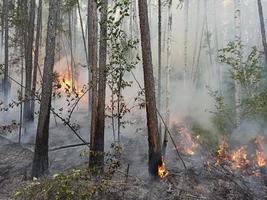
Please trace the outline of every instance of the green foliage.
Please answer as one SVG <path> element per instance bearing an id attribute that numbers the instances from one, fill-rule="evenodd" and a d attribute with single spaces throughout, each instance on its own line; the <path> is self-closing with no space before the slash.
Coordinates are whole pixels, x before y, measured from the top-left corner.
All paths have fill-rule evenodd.
<path id="1" fill-rule="evenodd" d="M 67 13 L 73 10 L 74 7 L 78 4 L 78 0 L 64 0 L 62 4 L 62 9 L 63 13 Z"/>
<path id="2" fill-rule="evenodd" d="M 98 169 L 93 169 L 89 170 L 85 168 L 75 169 L 65 173 L 55 174 L 49 178 L 40 180 L 34 179 L 31 183 L 15 192 L 14 199 L 21 200 L 26 200 L 30 199 L 39 200 L 48 200 L 52 199 L 59 200 L 79 200 L 102 199 L 101 196 L 105 196 L 113 191 L 115 186 L 116 187 L 112 179 L 115 173 L 121 165 L 119 161 L 122 149 L 119 145 L 112 144 L 109 152 L 105 153 L 106 161 L 106 167 L 104 173 Z M 84 152 L 82 156 L 88 157 L 88 152 Z M 118 185 L 117 191 L 121 189 Z"/>
<path id="3" fill-rule="evenodd" d="M 267 119 L 267 108 L 266 104 L 267 94 L 265 71 L 261 64 L 261 59 L 260 54 L 255 45 L 248 54 L 245 60 L 244 58 L 244 54 L 241 53 L 245 51 L 243 44 L 239 43 L 230 42 L 227 46 L 219 51 L 219 61 L 224 64 L 230 66 L 229 74 L 231 79 L 239 84 L 241 88 L 241 104 L 242 120 L 251 118 L 262 119 L 262 118 Z M 210 96 L 214 99 L 215 103 L 215 108 L 213 121 L 216 126 L 221 133 L 225 134 L 229 133 L 235 126 L 234 122 L 235 120 L 235 110 L 234 103 L 227 103 L 227 94 L 222 94 L 216 91 L 209 90 Z"/>

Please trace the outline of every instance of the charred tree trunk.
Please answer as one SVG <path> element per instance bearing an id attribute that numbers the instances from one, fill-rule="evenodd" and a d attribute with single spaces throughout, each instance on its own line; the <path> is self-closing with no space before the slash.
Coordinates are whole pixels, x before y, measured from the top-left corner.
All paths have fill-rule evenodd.
<path id="1" fill-rule="evenodd" d="M 42 94 L 38 124 L 37 131 L 35 149 L 33 162 L 32 173 L 32 177 L 39 177 L 47 172 L 48 168 L 48 149 L 49 127 L 50 116 L 51 100 L 52 93 L 53 75 L 54 62 L 56 39 L 57 20 L 59 16 L 60 1 L 49 0 L 49 12 L 47 33 L 46 48 L 46 54 L 44 64 L 43 81 Z"/>
<path id="2" fill-rule="evenodd" d="M 32 90 L 31 92 L 32 86 L 32 82 L 33 54 L 32 55 L 33 49 L 34 31 L 35 11 L 35 0 L 31 0 L 30 3 L 30 10 L 28 28 L 27 33 L 27 39 L 26 46 L 25 51 L 26 49 L 25 56 L 25 61 L 26 75 L 26 79 L 25 94 L 26 98 L 24 104 L 24 122 L 28 122 L 33 121 L 34 117 L 32 114 L 31 109 L 31 104 Z"/>
<path id="3" fill-rule="evenodd" d="M 261 0 L 257 0 L 258 4 L 258 10 L 260 22 L 261 32 L 262 38 L 262 42 L 264 51 L 265 59 L 265 64 L 267 67 L 267 46 L 266 35 L 265 26 L 263 13 L 262 4 Z"/>
<path id="4" fill-rule="evenodd" d="M 98 100 L 97 91 L 97 51 L 98 47 L 97 43 L 98 39 L 97 37 L 98 33 L 98 29 L 97 10 L 97 5 L 95 1 L 88 1 L 88 49 L 89 57 L 88 55 L 89 63 L 89 70 L 88 79 L 92 89 L 90 90 L 89 97 L 89 121 L 91 125 L 90 126 L 90 140 L 91 142 L 90 149 L 93 149 L 92 141 L 96 141 L 96 129 L 97 107 Z M 94 152 L 90 152 L 90 162 L 92 157 Z"/>
<path id="5" fill-rule="evenodd" d="M 145 88 L 146 107 L 147 121 L 148 133 L 149 155 L 149 173 L 153 176 L 158 176 L 158 166 L 161 165 L 162 160 L 162 156 L 160 140 L 158 129 L 157 112 L 156 106 L 155 89 L 152 61 L 151 49 L 150 38 L 150 33 L 148 17 L 148 13 L 147 0 L 138 0 L 139 4 L 140 31 L 141 33 L 142 57 L 143 61 L 144 78 Z"/>
<path id="6" fill-rule="evenodd" d="M 101 170 L 104 165 L 104 141 L 105 119 L 105 108 L 106 86 L 106 71 L 107 49 L 107 18 L 108 0 L 103 0 L 101 3 L 101 12 L 100 31 L 100 35 L 99 58 L 99 69 L 98 92 L 98 103 L 97 110 L 96 129 L 95 136 L 93 136 L 93 140 L 91 140 L 91 147 L 90 151 L 96 153 L 91 155 L 90 160 L 90 166 L 93 167 L 99 167 Z"/>
<path id="7" fill-rule="evenodd" d="M 38 12 L 37 21 L 37 29 L 35 43 L 34 60 L 33 76 L 32 91 L 32 96 L 34 97 L 35 91 L 36 93 L 37 78 L 37 74 L 39 62 L 39 53 L 41 41 L 41 37 L 42 23 L 42 0 L 39 0 Z M 31 98 L 31 115 L 34 116 L 35 110 L 35 98 Z"/>

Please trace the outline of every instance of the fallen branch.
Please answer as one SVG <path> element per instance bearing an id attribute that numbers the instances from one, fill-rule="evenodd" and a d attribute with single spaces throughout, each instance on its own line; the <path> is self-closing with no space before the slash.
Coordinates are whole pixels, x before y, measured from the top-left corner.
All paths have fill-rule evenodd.
<path id="1" fill-rule="evenodd" d="M 90 143 L 81 143 L 79 144 L 75 144 L 63 146 L 57 147 L 50 149 L 48 150 L 51 152 L 60 150 L 70 148 L 77 147 L 81 146 L 90 145 Z"/>

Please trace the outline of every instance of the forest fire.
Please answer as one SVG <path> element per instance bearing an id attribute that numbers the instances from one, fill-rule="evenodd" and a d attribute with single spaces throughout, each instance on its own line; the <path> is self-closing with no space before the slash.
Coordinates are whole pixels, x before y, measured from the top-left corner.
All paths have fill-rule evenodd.
<path id="1" fill-rule="evenodd" d="M 161 164 L 158 166 L 158 176 L 161 178 L 165 178 L 168 174 L 168 172 L 166 168 L 166 165 L 165 165 L 163 157 L 162 158 Z"/>
<path id="2" fill-rule="evenodd" d="M 69 93 L 74 93 L 79 96 L 83 95 L 82 89 L 81 91 L 79 88 L 80 87 L 76 87 L 74 81 L 71 76 L 67 71 L 66 69 L 64 72 L 59 74 L 57 82 L 58 86 L 58 91 L 64 93 L 68 94 Z"/>
<path id="3" fill-rule="evenodd" d="M 176 129 L 179 134 L 179 141 L 180 141 L 178 145 L 177 146 L 178 150 L 179 150 L 185 154 L 187 155 L 194 156 L 199 146 L 198 140 L 200 136 L 195 137 L 190 133 L 188 129 L 187 129 L 183 126 L 179 127 L 176 128 Z"/>
<path id="4" fill-rule="evenodd" d="M 251 171 L 255 171 L 252 169 L 266 167 L 266 159 L 264 153 L 263 142 L 263 138 L 259 136 L 255 139 L 256 150 L 255 148 L 254 151 L 256 151 L 256 155 L 247 151 L 247 146 L 244 145 L 236 149 L 232 150 L 229 149 L 229 146 L 225 139 L 223 139 L 217 151 L 217 159 L 216 164 L 219 165 L 226 165 L 230 166 L 232 170 L 239 170 L 247 172 L 251 170 Z"/>
<path id="5" fill-rule="evenodd" d="M 258 136 L 257 138 L 256 136 L 255 143 L 257 147 L 256 154 L 256 158 L 257 164 L 260 168 L 261 167 L 267 166 L 266 163 L 264 152 L 264 143 L 263 145 L 264 138 L 260 136 Z"/>

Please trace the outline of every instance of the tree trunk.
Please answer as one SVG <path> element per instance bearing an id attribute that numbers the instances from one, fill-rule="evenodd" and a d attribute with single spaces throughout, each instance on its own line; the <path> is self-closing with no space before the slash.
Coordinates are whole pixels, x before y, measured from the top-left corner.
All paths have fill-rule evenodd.
<path id="1" fill-rule="evenodd" d="M 172 29 L 172 0 L 169 0 L 168 7 L 168 31 L 167 50 L 167 59 L 166 78 L 166 109 L 165 122 L 167 126 L 168 127 L 169 127 L 170 121 L 170 80 L 171 62 L 171 53 Z M 165 154 L 168 141 L 168 133 L 166 127 L 165 130 L 163 143 L 162 152 L 164 156 Z"/>
<path id="2" fill-rule="evenodd" d="M 24 104 L 24 122 L 28 122 L 33 121 L 34 117 L 32 114 L 31 109 L 31 104 L 32 90 L 31 92 L 32 86 L 32 72 L 33 58 L 32 54 L 33 50 L 34 30 L 35 12 L 35 0 L 31 0 L 30 3 L 30 9 L 29 22 L 27 26 L 28 28 L 27 33 L 28 31 L 27 38 L 25 58 L 26 78 L 25 94 L 26 98 Z"/>
<path id="3" fill-rule="evenodd" d="M 234 15 L 235 21 L 235 42 L 240 45 L 238 45 L 238 48 L 236 52 L 236 56 L 238 61 L 236 67 L 240 69 L 241 67 L 242 57 L 241 46 L 240 48 L 241 42 L 241 2 L 240 0 L 236 0 L 234 1 L 235 11 L 235 17 Z M 236 126 L 238 126 L 240 124 L 241 120 L 241 86 L 238 80 L 235 80 L 235 102 L 236 120 Z M 237 73 L 236 71 L 235 73 Z"/>
<path id="4" fill-rule="evenodd" d="M 42 0 L 39 0 L 38 12 L 37 21 L 37 29 L 35 43 L 34 60 L 33 78 L 33 82 L 32 91 L 33 97 L 36 91 L 37 79 L 37 74 L 39 62 L 39 53 L 41 41 L 41 37 L 42 23 Z M 34 116 L 35 110 L 35 98 L 33 98 L 31 100 L 31 115 Z"/>
<path id="5" fill-rule="evenodd" d="M 139 4 L 140 31 L 141 35 L 142 55 L 143 61 L 144 79 L 145 91 L 146 107 L 147 121 L 148 133 L 149 155 L 149 173 L 153 176 L 158 176 L 158 166 L 161 165 L 162 160 L 162 156 L 160 140 L 158 129 L 157 112 L 156 106 L 155 89 L 152 61 L 151 49 L 150 38 L 150 32 L 148 19 L 148 15 L 147 0 L 138 0 Z"/>
<path id="6" fill-rule="evenodd" d="M 104 164 L 104 141 L 105 119 L 105 107 L 106 85 L 106 71 L 107 49 L 107 18 L 108 0 L 103 0 L 101 3 L 101 14 L 100 31 L 100 35 L 99 58 L 99 69 L 98 92 L 98 101 L 97 112 L 96 129 L 95 136 L 94 136 L 92 141 L 91 142 L 91 147 L 90 151 L 95 153 L 94 155 L 92 154 L 90 158 L 90 166 L 93 167 L 98 166 L 101 170 Z"/>
<path id="7" fill-rule="evenodd" d="M 189 4 L 189 0 L 185 0 L 184 5 L 185 3 L 184 8 L 184 21 L 185 25 L 184 40 L 184 88 L 186 85 L 186 81 L 188 77 L 187 78 L 188 62 L 188 57 L 187 53 L 188 49 L 188 20 Z"/>
<path id="8" fill-rule="evenodd" d="M 37 131 L 35 149 L 33 162 L 32 173 L 32 177 L 39 177 L 47 172 L 48 168 L 48 149 L 49 127 L 50 116 L 51 100 L 52 93 L 53 75 L 54 62 L 56 39 L 57 25 L 58 25 L 57 21 L 60 9 L 60 1 L 49 0 L 49 12 L 47 33 L 46 48 L 46 54 L 44 64 L 43 80 L 42 95 Z"/>
<path id="9" fill-rule="evenodd" d="M 262 4 L 261 0 L 257 0 L 258 4 L 258 10 L 260 22 L 261 32 L 262 38 L 262 42 L 264 51 L 265 59 L 265 64 L 267 67 L 267 46 L 266 35 L 265 26 L 263 13 Z"/>
<path id="10" fill-rule="evenodd" d="M 161 64 L 162 60 L 161 58 L 162 54 L 161 52 L 162 50 L 162 14 L 161 7 L 162 9 L 161 0 L 158 0 L 158 95 L 157 100 L 158 102 L 157 107 L 160 114 L 161 112 L 161 88 L 162 70 Z M 161 123 L 159 119 L 159 132 L 161 138 Z"/>
<path id="11" fill-rule="evenodd" d="M 97 107 L 98 98 L 97 93 L 97 51 L 98 47 L 97 43 L 98 39 L 97 37 L 98 33 L 98 29 L 97 10 L 97 6 L 95 1 L 88 1 L 88 49 L 89 57 L 88 55 L 89 63 L 89 70 L 88 79 L 92 89 L 90 90 L 89 97 L 89 121 L 91 125 L 90 126 L 90 140 L 91 142 L 90 149 L 93 149 L 92 141 L 96 141 L 96 129 Z M 89 155 L 91 160 L 93 155 Z M 89 153 L 93 154 L 94 152 Z"/>
<path id="12" fill-rule="evenodd" d="M 9 77 L 8 79 L 9 71 L 9 46 L 8 48 L 9 42 L 9 25 L 8 21 L 9 5 L 8 0 L 4 0 L 3 4 L 4 10 L 4 23 L 5 41 L 5 59 L 4 64 L 5 62 L 4 75 L 3 89 L 4 93 L 4 101 L 6 105 L 8 103 L 9 89 Z"/>

